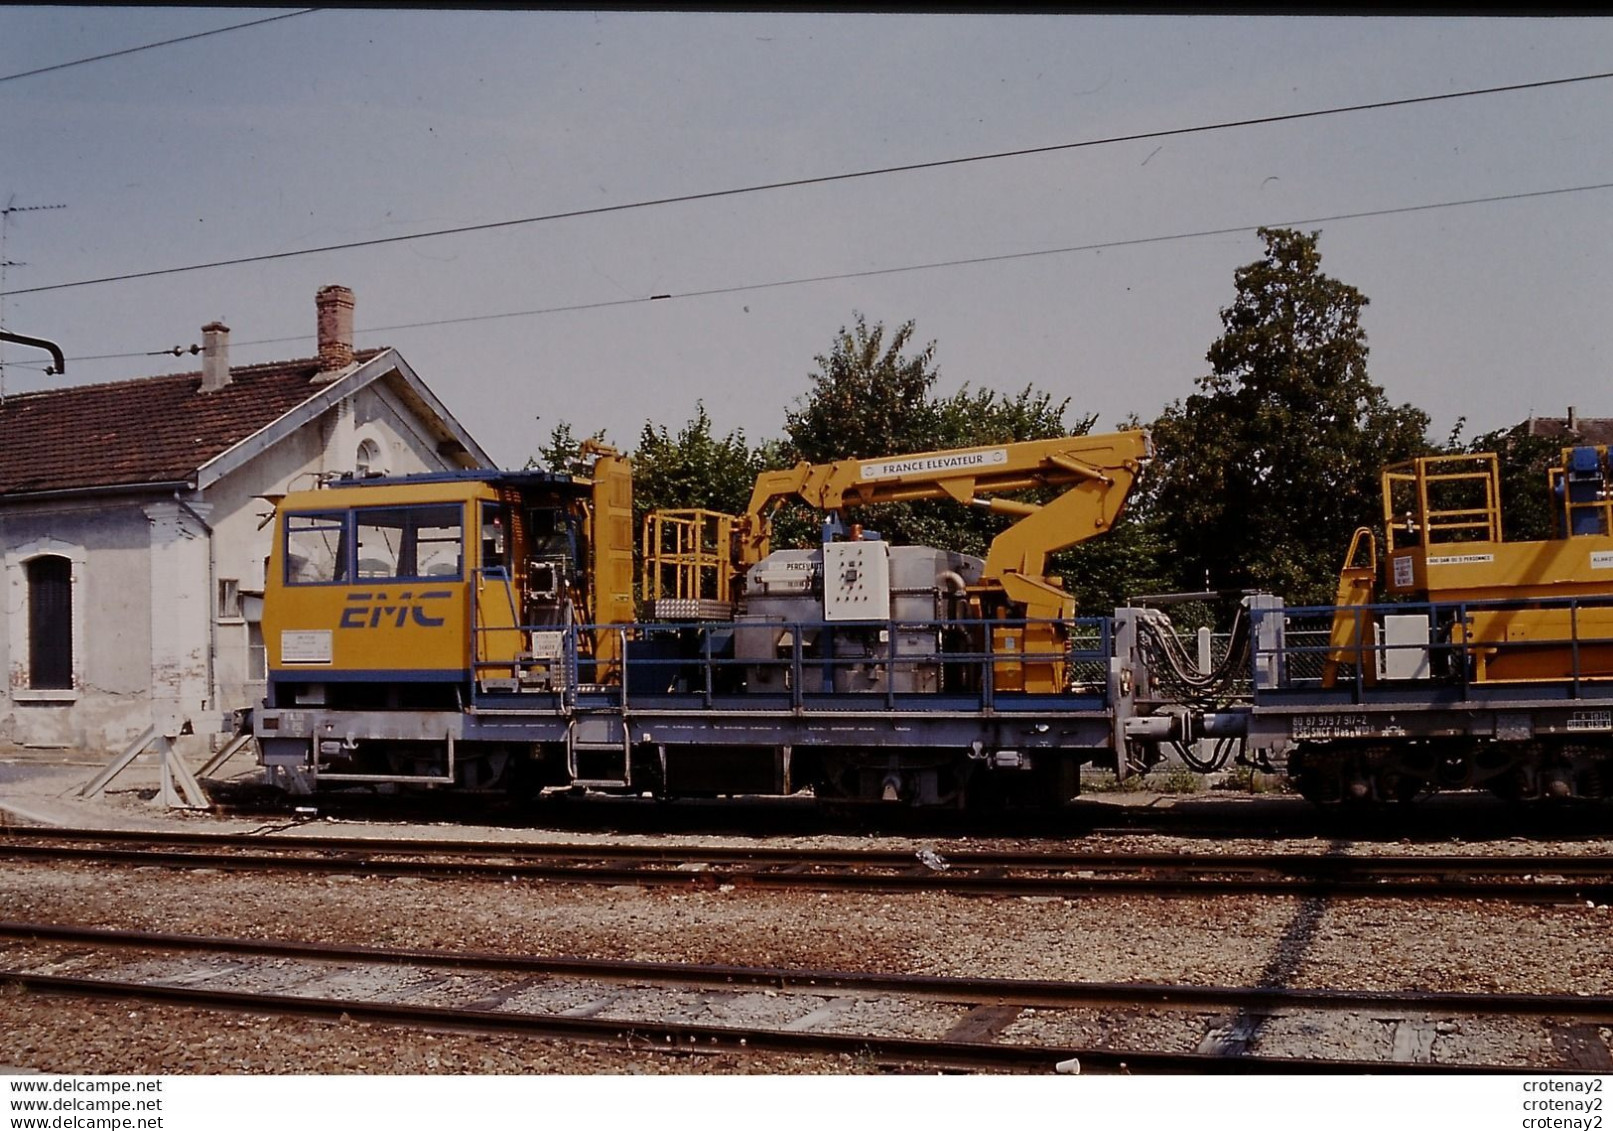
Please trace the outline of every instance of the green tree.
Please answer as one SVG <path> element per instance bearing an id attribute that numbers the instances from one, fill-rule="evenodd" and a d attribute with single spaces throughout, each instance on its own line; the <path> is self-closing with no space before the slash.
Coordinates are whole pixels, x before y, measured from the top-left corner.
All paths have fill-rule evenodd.
<path id="1" fill-rule="evenodd" d="M 786 413 L 784 440 L 778 454 L 786 467 L 800 460 L 818 464 L 851 458 L 865 458 L 1004 443 L 1082 433 L 1093 425 L 1091 416 L 1074 424 L 1066 423 L 1069 402 L 1027 386 L 1014 396 L 965 385 L 950 396 L 937 396 L 936 342 L 914 347 L 915 323 L 909 319 L 892 332 L 856 313 L 852 327 L 841 327 L 828 354 L 818 354 L 807 392 Z M 1006 520 L 944 500 L 921 500 L 859 509 L 846 515 L 847 522 L 860 522 L 895 543 L 926 545 L 981 555 Z M 799 506 L 787 506 L 780 511 L 774 525 L 774 546 L 808 545 L 817 539 L 821 517 Z"/>
<path id="2" fill-rule="evenodd" d="M 1477 453 L 1490 452 L 1498 456 L 1503 536 L 1510 541 L 1533 541 L 1556 537 L 1558 532 L 1558 507 L 1548 488 L 1548 469 L 1560 465 L 1563 448 L 1573 443 L 1569 435 L 1530 435 L 1523 424 L 1475 437 L 1466 450 Z"/>
<path id="3" fill-rule="evenodd" d="M 916 327 L 912 320 L 902 323 L 887 339 L 884 325 L 877 323 L 870 329 L 862 313 L 855 313 L 853 328 L 841 327 L 829 353 L 815 356 L 817 368 L 810 376 L 810 389 L 785 415 L 786 454 L 793 459 L 818 463 L 926 450 L 939 431 L 939 410 L 931 393 L 939 375 L 934 365 L 935 341 L 904 357 Z"/>
<path id="4" fill-rule="evenodd" d="M 646 421 L 633 454 L 636 518 L 651 510 L 702 507 L 739 514 L 745 510 L 757 475 L 768 468 L 785 468 L 803 460 L 814 463 L 996 444 L 1086 433 L 1095 423 L 1091 416 L 1068 422 L 1069 402 L 1028 385 L 1014 395 L 966 385 L 947 397 L 936 395 L 935 342 L 913 348 L 914 322 L 904 323 L 892 333 L 857 314 L 852 328 L 841 327 L 829 353 L 818 356 L 809 389 L 786 414 L 785 437 L 750 445 L 742 431 L 716 437 L 704 405 L 675 433 L 664 425 Z M 1161 554 L 1156 533 L 1123 523 L 1111 534 L 1056 556 L 1051 567 L 1086 607 L 1099 612 L 1137 590 L 1136 578 L 1151 578 Z M 944 500 L 926 500 L 865 509 L 845 515 L 899 544 L 931 545 L 983 556 L 990 542 L 1011 520 Z M 787 505 L 774 515 L 773 546 L 813 546 L 819 538 L 822 516 L 802 505 Z M 581 446 L 570 423 L 560 422 L 529 465 L 569 471 Z M 1162 587 L 1146 579 L 1143 588 Z"/>
<path id="5" fill-rule="evenodd" d="M 1162 563 L 1169 561 L 1169 544 L 1161 530 L 1144 512 L 1128 507 L 1127 511 L 1109 532 L 1054 556 L 1051 560 L 1051 570 L 1062 578 L 1066 587 L 1075 597 L 1082 615 L 1105 615 L 1131 597 L 1170 590 L 1173 584 Z"/>
<path id="6" fill-rule="evenodd" d="M 1180 588 L 1264 588 L 1295 602 L 1331 601 L 1338 568 L 1354 528 L 1377 520 L 1379 467 L 1427 452 L 1428 415 L 1411 405 L 1393 405 L 1367 375 L 1367 341 L 1359 316 L 1368 299 L 1354 287 L 1322 274 L 1316 233 L 1262 228 L 1265 256 L 1235 272 L 1236 297 L 1221 313 L 1224 331 L 1206 354 L 1211 372 L 1198 381 L 1199 392 L 1169 406 L 1153 426 L 1158 457 L 1149 480 L 1149 508 L 1172 544 Z"/>
<path id="7" fill-rule="evenodd" d="M 526 470 L 545 470 L 562 473 L 571 472 L 578 463 L 582 441 L 576 437 L 572 425 L 567 421 L 561 420 L 551 430 L 549 440 L 540 446 L 536 455 L 529 457 L 525 465 Z M 605 442 L 605 431 L 601 430 L 591 434 L 590 440 Z"/>
<path id="8" fill-rule="evenodd" d="M 1051 395 L 1028 385 L 1017 394 L 1010 396 L 988 389 L 973 389 L 966 383 L 956 394 L 936 402 L 937 424 L 930 450 L 1007 443 L 1087 433 L 1096 421 L 1096 416 L 1088 416 L 1072 424 L 1066 421 L 1070 398 L 1057 401 Z"/>
<path id="9" fill-rule="evenodd" d="M 640 517 L 649 510 L 697 507 L 740 514 L 747 505 L 756 475 L 765 468 L 766 450 L 750 448 L 743 431 L 736 430 L 719 439 L 712 434 L 712 423 L 702 401 L 697 403 L 695 415 L 674 436 L 666 426 L 646 422 L 633 456 L 635 509 Z"/>

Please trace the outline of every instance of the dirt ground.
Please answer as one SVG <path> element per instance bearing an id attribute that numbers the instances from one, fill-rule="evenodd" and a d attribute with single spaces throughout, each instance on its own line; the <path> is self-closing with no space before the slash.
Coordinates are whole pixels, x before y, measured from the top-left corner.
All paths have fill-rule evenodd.
<path id="1" fill-rule="evenodd" d="M 1461 991 L 1613 993 L 1613 965 L 1605 946 L 1611 916 L 1606 906 L 1227 897 L 1180 899 L 1132 896 L 1000 900 L 931 893 L 900 895 L 670 889 L 343 876 L 259 877 L 153 868 L 34 864 L 0 863 L 0 918 L 388 946 L 1007 978 Z M 398 1031 L 379 1026 L 56 999 L 5 990 L 0 1065 L 53 1072 L 222 1073 L 849 1073 L 874 1069 L 854 1059 L 768 1056 Z M 727 832 L 613 832 L 479 823 L 469 825 L 324 818 L 290 820 L 165 810 L 151 800 L 158 778 L 154 760 L 138 762 L 97 799 L 75 796 L 99 765 L 96 758 L 67 751 L 0 753 L 0 817 L 10 823 L 109 828 L 263 829 L 269 825 L 326 835 L 475 837 L 505 843 L 643 837 L 655 843 L 757 841 Z M 1239 1019 L 1192 1013 L 1064 1017 L 1028 1010 L 1003 1033 L 1002 1040 L 1196 1049 L 1236 1028 Z M 1564 1037 L 1538 1025 L 1479 1018 L 1424 1018 L 1416 1041 L 1423 1059 L 1546 1066 L 1562 1062 Z M 1395 1020 L 1319 1014 L 1265 1019 L 1238 1037 L 1263 1056 L 1389 1056 L 1408 1041 Z M 1534 852 L 1540 847 L 1524 838 L 1453 844 L 1340 843 L 1337 837 L 1192 839 L 1110 832 L 1072 838 L 1058 847 L 1099 851 Z M 950 849 L 951 839 L 816 832 L 767 842 Z M 1129 794 L 1100 802 L 1115 805 L 1247 805 L 1248 800 Z M 1613 839 L 1580 838 L 1553 849 L 1613 854 Z M 862 1022 L 898 1026 L 896 1017 L 858 1006 Z M 243 755 L 226 769 L 241 782 L 256 772 Z"/>

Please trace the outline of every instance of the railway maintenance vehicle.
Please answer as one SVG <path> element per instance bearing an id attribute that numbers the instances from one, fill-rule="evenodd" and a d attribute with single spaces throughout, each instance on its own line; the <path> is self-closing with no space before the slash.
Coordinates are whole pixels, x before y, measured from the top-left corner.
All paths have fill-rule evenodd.
<path id="1" fill-rule="evenodd" d="M 1382 471 L 1382 552 L 1372 528 L 1357 530 L 1345 559 L 1334 606 L 1323 608 L 1263 608 L 1253 615 L 1254 648 L 1250 702 L 1238 708 L 1248 756 L 1284 770 L 1304 795 L 1321 802 L 1409 800 L 1438 790 L 1483 788 L 1510 799 L 1605 798 L 1613 791 L 1613 462 L 1605 445 L 1577 445 L 1563 449 L 1561 464 L 1547 473 L 1558 529 L 1552 539 L 1509 541 L 1503 535 L 1498 460 L 1494 454 L 1436 455 L 1392 465 Z"/>
<path id="2" fill-rule="evenodd" d="M 1179 752 L 1195 767 L 1239 762 L 1288 777 L 1303 795 L 1323 804 L 1407 801 L 1441 789 L 1483 788 L 1512 799 L 1604 798 L 1613 788 L 1613 464 L 1605 447 L 1571 446 L 1550 476 L 1560 530 L 1550 540 L 1506 541 L 1495 456 L 1427 456 L 1383 471 L 1383 527 L 1356 532 L 1331 606 L 1293 607 L 1274 594 L 1243 594 L 1238 626 L 1218 663 L 1184 645 L 1162 607 L 1145 601 L 1092 616 L 1045 572 L 1048 555 L 1112 529 L 1151 450 L 1146 432 L 1133 431 L 810 465 L 760 475 L 744 516 L 689 509 L 651 513 L 644 521 L 637 614 L 629 463 L 597 445 L 588 474 L 477 472 L 346 482 L 281 500 L 264 609 L 270 692 L 252 725 L 270 778 L 296 791 L 326 783 L 526 790 L 558 785 L 663 797 L 812 792 L 827 801 L 1058 806 L 1076 795 L 1084 764 L 1129 777 Z M 983 558 L 921 546 L 895 546 L 840 518 L 849 507 L 939 497 L 1013 516 Z M 771 515 L 788 498 L 825 512 L 824 541 L 813 548 L 772 550 Z M 1033 490 L 1041 502 L 1002 497 Z"/>
<path id="3" fill-rule="evenodd" d="M 1076 795 L 1081 765 L 1115 749 L 1109 617 L 1078 618 L 1072 597 L 1044 573 L 1048 555 L 1112 529 L 1150 449 L 1147 433 L 1134 431 L 847 461 L 762 475 L 746 517 L 677 512 L 651 517 L 647 591 L 656 621 L 634 620 L 630 467 L 612 450 L 594 446 L 590 474 L 471 472 L 357 481 L 287 495 L 278 506 L 263 618 L 269 665 L 268 700 L 253 718 L 263 762 L 273 776 L 296 790 L 322 783 L 518 788 L 564 785 L 666 796 L 793 793 L 809 785 L 819 797 L 959 806 L 969 797 L 1042 804 Z M 768 516 L 785 496 L 828 510 L 897 499 L 948 498 L 1015 516 L 984 559 L 923 547 L 895 547 L 860 528 L 808 550 L 769 550 Z M 736 535 L 722 554 L 705 547 L 669 555 L 655 539 L 699 526 L 709 516 Z M 1040 504 L 1000 497 L 1028 490 L 1052 496 Z M 685 580 L 659 588 L 667 569 Z"/>

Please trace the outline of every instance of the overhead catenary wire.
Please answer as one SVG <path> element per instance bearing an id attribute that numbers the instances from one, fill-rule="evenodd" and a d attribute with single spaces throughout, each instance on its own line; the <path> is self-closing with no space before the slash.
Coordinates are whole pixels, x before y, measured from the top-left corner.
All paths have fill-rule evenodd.
<path id="1" fill-rule="evenodd" d="M 165 40 L 50 65 L 26 71 L 0 76 L 0 83 L 22 79 L 59 71 L 69 68 L 97 62 L 234 31 L 246 29 L 317 12 L 323 10 L 318 8 L 308 8 L 300 10 Z"/>
<path id="2" fill-rule="evenodd" d="M 1251 224 L 974 257 L 969 257 L 685 291 L 510 311 L 477 314 L 360 328 L 362 333 L 371 334 L 642 305 L 657 302 L 695 299 L 812 284 L 1093 251 L 1133 247 L 1254 232 L 1262 228 L 1296 227 L 1411 214 L 1451 208 L 1526 200 L 1613 189 L 1613 182 L 1594 184 L 1394 207 L 1259 224 Z M 176 348 L 67 357 L 68 361 L 80 362 L 124 359 L 175 354 Z M 312 335 L 300 334 L 233 343 L 237 348 L 311 340 Z M 15 368 L 44 368 L 23 363 Z"/>
<path id="3" fill-rule="evenodd" d="M 1216 122 L 889 166 L 662 197 L 431 230 L 424 232 L 374 238 L 56 283 L 15 290 L 14 295 L 32 294 L 260 263 L 451 236 L 487 232 L 521 226 L 804 187 L 1089 148 L 1395 108 L 1613 79 L 1613 71 L 1355 104 Z"/>

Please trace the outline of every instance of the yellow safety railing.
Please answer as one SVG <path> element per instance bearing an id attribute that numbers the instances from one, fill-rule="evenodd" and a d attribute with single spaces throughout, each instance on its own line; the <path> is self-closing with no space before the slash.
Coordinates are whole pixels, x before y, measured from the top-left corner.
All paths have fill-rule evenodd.
<path id="1" fill-rule="evenodd" d="M 713 620 L 731 617 L 733 605 L 733 543 L 736 519 L 730 514 L 702 509 L 657 510 L 646 515 L 643 531 L 642 589 L 645 601 L 657 619 Z"/>
<path id="2" fill-rule="evenodd" d="M 1502 537 L 1499 492 L 1499 469 L 1496 455 L 1491 453 L 1423 457 L 1384 468 L 1382 475 L 1386 553 L 1392 553 L 1397 547 L 1468 541 L 1500 541 Z"/>

